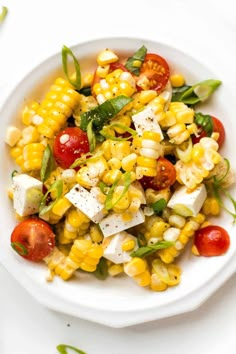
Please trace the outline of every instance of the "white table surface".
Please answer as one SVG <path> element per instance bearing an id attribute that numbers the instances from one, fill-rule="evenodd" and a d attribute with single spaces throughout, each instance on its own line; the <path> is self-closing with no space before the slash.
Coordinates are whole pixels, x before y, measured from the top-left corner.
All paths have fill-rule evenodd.
<path id="1" fill-rule="evenodd" d="M 215 72 L 219 73 L 218 77 L 235 92 L 236 83 L 235 54 L 236 17 L 232 0 L 219 1 L 209 0 L 165 0 L 125 1 L 89 0 L 85 1 L 73 0 L 49 0 L 29 1 L 5 0 L 0 5 L 6 5 L 9 10 L 6 20 L 0 27 L 0 105 L 13 86 L 32 68 L 42 60 L 60 50 L 63 44 L 70 46 L 89 39 L 111 36 L 133 36 L 155 40 L 173 45 L 212 67 Z M 180 353 L 203 354 L 234 353 L 236 346 L 236 276 L 234 276 L 208 300 L 194 312 L 142 325 L 120 329 L 114 329 L 51 311 L 43 307 L 34 300 L 0 264 L 0 354 L 55 354 L 58 343 L 65 343 L 79 347 L 89 354 L 128 354 L 155 353 L 176 354 Z M 232 106 L 232 114 L 236 114 L 236 109 Z"/>

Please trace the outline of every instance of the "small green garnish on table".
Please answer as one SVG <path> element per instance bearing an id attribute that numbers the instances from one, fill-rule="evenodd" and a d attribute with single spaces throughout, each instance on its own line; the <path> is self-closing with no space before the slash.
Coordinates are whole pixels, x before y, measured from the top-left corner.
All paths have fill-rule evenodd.
<path id="1" fill-rule="evenodd" d="M 8 12 L 8 8 L 6 6 L 2 6 L 2 11 L 0 13 L 0 24 L 4 22 L 2 21 L 4 21 L 6 17 Z"/>
<path id="2" fill-rule="evenodd" d="M 85 352 L 73 346 L 68 345 L 64 344 L 59 344 L 56 348 L 60 354 L 68 354 L 72 352 L 70 351 L 74 351 L 75 353 L 82 354 L 86 354 Z M 69 352 L 68 350 L 69 348 Z"/>

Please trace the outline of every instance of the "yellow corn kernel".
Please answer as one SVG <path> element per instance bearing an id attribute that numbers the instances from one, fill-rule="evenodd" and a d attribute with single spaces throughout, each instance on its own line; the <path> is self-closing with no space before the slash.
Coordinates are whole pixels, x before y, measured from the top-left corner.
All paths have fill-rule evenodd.
<path id="1" fill-rule="evenodd" d="M 126 127 L 130 127 L 131 123 L 131 119 L 129 115 L 125 114 L 121 114 L 123 115 L 118 115 L 117 117 L 112 120 L 112 124 L 120 124 L 125 126 Z M 114 131 L 118 133 L 119 134 L 123 134 L 127 131 L 119 127 L 114 126 Z"/>
<path id="2" fill-rule="evenodd" d="M 108 161 L 108 166 L 112 169 L 120 169 L 121 167 L 121 162 L 118 158 L 114 157 L 109 160 Z"/>
<path id="3" fill-rule="evenodd" d="M 13 126 L 9 126 L 7 129 L 7 131 L 5 137 L 5 142 L 11 147 L 15 146 L 19 141 L 21 137 L 22 133 L 17 127 Z"/>
<path id="4" fill-rule="evenodd" d="M 96 74 L 101 78 L 105 78 L 108 74 L 109 73 L 110 65 L 103 65 L 101 66 L 99 65 L 96 70 Z"/>
<path id="5" fill-rule="evenodd" d="M 52 212 L 58 216 L 62 217 L 70 207 L 71 205 L 70 201 L 67 198 L 63 197 L 62 197 L 53 205 Z"/>
<path id="6" fill-rule="evenodd" d="M 198 223 L 201 224 L 205 221 L 206 217 L 203 213 L 198 213 L 197 215 L 190 218 L 192 220 L 193 220 Z"/>
<path id="7" fill-rule="evenodd" d="M 192 161 L 198 164 L 201 164 L 202 160 L 202 157 L 203 159 L 205 153 L 205 149 L 202 146 L 198 145 L 199 146 L 194 146 L 191 152 L 191 157 Z"/>
<path id="8" fill-rule="evenodd" d="M 123 266 L 123 264 L 113 264 L 108 267 L 108 271 L 109 275 L 113 277 L 118 275 L 122 273 L 124 269 Z"/>
<path id="9" fill-rule="evenodd" d="M 150 285 L 151 281 L 151 276 L 149 271 L 147 270 L 144 271 L 144 272 L 133 277 L 133 278 L 137 283 L 139 286 L 144 287 Z"/>
<path id="10" fill-rule="evenodd" d="M 102 66 L 110 64 L 115 62 L 118 61 L 119 58 L 118 57 L 114 52 L 109 49 L 105 49 L 100 52 L 97 57 L 97 61 L 98 65 Z"/>
<path id="11" fill-rule="evenodd" d="M 94 243 L 101 243 L 103 239 L 103 234 L 98 226 L 99 225 L 92 224 L 90 227 L 89 233 L 91 238 Z"/>
<path id="12" fill-rule="evenodd" d="M 175 73 L 177 74 L 174 74 L 170 76 L 170 80 L 172 87 L 180 87 L 184 85 L 185 84 L 185 80 L 183 76 L 184 75 L 179 74 Z"/>
<path id="13" fill-rule="evenodd" d="M 161 126 L 162 127 L 167 128 L 173 126 L 175 123 L 176 125 L 176 118 L 173 112 L 169 111 L 168 111 L 164 112 L 164 113 L 161 118 L 162 118 L 159 122 Z"/>
<path id="14" fill-rule="evenodd" d="M 133 171 L 135 167 L 137 160 L 138 157 L 137 156 L 135 153 L 132 153 L 128 155 L 122 159 L 122 161 L 121 166 L 124 171 Z"/>
<path id="15" fill-rule="evenodd" d="M 151 281 L 150 286 L 151 290 L 156 291 L 165 291 L 167 289 L 168 285 L 164 282 L 160 280 L 157 274 L 153 273 L 151 276 Z"/>
<path id="16" fill-rule="evenodd" d="M 179 236 L 178 241 L 179 241 L 183 244 L 185 245 L 189 240 L 189 237 L 186 233 L 182 231 Z"/>
<path id="17" fill-rule="evenodd" d="M 205 201 L 203 205 L 203 213 L 206 215 L 212 215 L 216 216 L 220 214 L 220 206 L 216 198 L 212 197 L 208 197 Z"/>
<path id="18" fill-rule="evenodd" d="M 136 169 L 135 174 L 136 172 L 136 177 L 137 179 L 141 179 L 143 176 L 154 177 L 156 176 L 157 172 L 156 168 L 145 167 L 141 166 L 137 166 Z"/>
<path id="19" fill-rule="evenodd" d="M 161 138 L 160 134 L 158 132 L 148 131 L 144 131 L 142 138 L 144 139 L 148 139 L 152 140 L 156 142 L 160 142 Z"/>
<path id="20" fill-rule="evenodd" d="M 33 102 L 31 103 L 25 107 L 22 113 L 22 123 L 25 125 L 30 125 L 32 123 L 32 119 L 33 117 L 36 113 L 38 109 L 39 105 L 37 102 Z"/>
<path id="21" fill-rule="evenodd" d="M 102 178 L 102 180 L 105 184 L 110 185 L 112 185 L 116 180 L 121 178 L 122 174 L 122 172 L 118 169 L 112 169 L 114 170 L 110 170 L 106 172 L 105 173 Z"/>
<path id="22" fill-rule="evenodd" d="M 129 251 L 133 250 L 136 244 L 134 240 L 132 239 L 128 240 L 127 240 L 122 243 L 122 250 L 125 251 Z"/>
<path id="23" fill-rule="evenodd" d="M 160 258 L 165 264 L 169 264 L 173 262 L 174 258 L 172 254 L 169 253 L 167 249 L 162 249 L 164 250 L 160 250 L 158 253 L 160 257 Z"/>
<path id="24" fill-rule="evenodd" d="M 211 222 L 207 220 L 208 221 L 203 222 L 200 227 L 201 228 L 203 228 L 207 226 L 211 225 Z"/>
<path id="25" fill-rule="evenodd" d="M 169 224 L 161 220 L 154 222 L 154 223 L 150 229 L 150 237 L 156 237 L 162 240 L 163 234 L 170 226 Z"/>
<path id="26" fill-rule="evenodd" d="M 145 272 L 147 266 L 146 261 L 142 259 L 137 257 L 133 257 L 132 260 L 124 265 L 124 271 L 128 276 L 133 277 Z"/>
<path id="27" fill-rule="evenodd" d="M 137 160 L 137 164 L 140 166 L 144 167 L 148 167 L 156 170 L 157 164 L 156 160 L 151 158 L 142 156 L 138 156 Z"/>

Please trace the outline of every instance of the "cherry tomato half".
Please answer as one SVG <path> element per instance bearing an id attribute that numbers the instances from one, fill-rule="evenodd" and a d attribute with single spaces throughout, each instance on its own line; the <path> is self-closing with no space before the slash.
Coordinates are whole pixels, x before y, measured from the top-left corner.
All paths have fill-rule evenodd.
<path id="1" fill-rule="evenodd" d="M 163 157 L 160 157 L 157 161 L 157 175 L 154 177 L 146 177 L 148 176 L 143 177 L 140 181 L 144 189 L 151 188 L 155 190 L 161 190 L 169 187 L 175 183 L 176 179 L 176 171 L 174 165 L 167 159 Z"/>
<path id="2" fill-rule="evenodd" d="M 31 261 L 40 261 L 50 253 L 53 249 L 55 245 L 55 235 L 52 230 L 50 226 L 44 221 L 40 219 L 34 218 L 29 218 L 19 223 L 14 229 L 11 235 L 11 244 L 14 250 L 18 253 L 23 257 Z"/>
<path id="3" fill-rule="evenodd" d="M 69 168 L 75 160 L 84 154 L 89 152 L 89 144 L 87 134 L 78 127 L 67 127 L 57 135 L 54 142 L 53 151 L 55 159 L 59 166 L 63 168 Z"/>
<path id="4" fill-rule="evenodd" d="M 217 118 L 213 116 L 211 116 L 213 125 L 213 132 L 215 132 L 219 133 L 219 138 L 217 142 L 219 145 L 220 148 L 223 144 L 225 140 L 225 130 L 223 125 L 221 121 Z M 199 142 L 201 138 L 202 138 L 207 136 L 207 134 L 203 129 L 198 137 L 194 136 L 192 136 L 193 145 Z"/>
<path id="5" fill-rule="evenodd" d="M 157 91 L 159 93 L 164 89 L 169 79 L 170 73 L 169 65 L 168 64 L 164 58 L 156 54 L 155 54 L 150 53 L 146 54 L 145 59 L 141 67 L 140 74 L 137 78 L 137 86 L 142 89 L 143 88 L 139 86 L 139 82 L 142 82 L 142 78 L 146 78 L 150 81 L 150 85 L 149 89 Z"/>
<path id="6" fill-rule="evenodd" d="M 214 225 L 210 225 L 196 231 L 195 234 L 194 239 L 194 243 L 200 255 L 208 257 L 211 256 L 218 256 L 223 254 L 228 250 L 230 243 L 230 239 L 228 234 L 226 230 L 223 228 L 219 226 Z"/>

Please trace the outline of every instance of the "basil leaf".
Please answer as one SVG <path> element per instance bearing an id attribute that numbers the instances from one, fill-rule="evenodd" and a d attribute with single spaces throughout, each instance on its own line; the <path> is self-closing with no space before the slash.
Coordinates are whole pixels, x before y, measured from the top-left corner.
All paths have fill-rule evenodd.
<path id="1" fill-rule="evenodd" d="M 195 112 L 194 115 L 194 119 L 195 123 L 201 127 L 207 134 L 207 136 L 211 136 L 211 135 L 213 131 L 213 121 L 211 116 L 206 114 L 203 114 L 199 112 Z"/>
<path id="2" fill-rule="evenodd" d="M 39 213 L 40 216 L 46 213 L 52 209 L 52 208 L 61 196 L 63 191 L 63 181 L 61 180 L 56 180 L 51 186 L 45 194 L 40 202 Z M 49 194 L 53 192 L 57 193 L 56 194 L 56 198 L 47 205 L 46 205 Z"/>
<path id="3" fill-rule="evenodd" d="M 160 214 L 167 205 L 167 201 L 163 198 L 161 198 L 161 199 L 151 205 L 151 207 L 154 211 L 156 214 Z"/>
<path id="4" fill-rule="evenodd" d="M 122 95 L 120 95 L 115 98 L 107 100 L 105 102 L 89 111 L 81 114 L 81 118 L 80 127 L 83 131 L 87 131 L 88 124 L 92 121 L 93 123 L 93 130 L 97 131 L 97 132 L 101 130 L 106 122 L 111 119 L 120 112 L 123 108 L 124 107 L 133 100 L 132 98 Z"/>
<path id="5" fill-rule="evenodd" d="M 130 254 L 131 257 L 136 257 L 143 258 L 150 255 L 151 254 L 158 250 L 163 249 L 170 247 L 174 245 L 174 242 L 166 241 L 160 241 L 155 244 L 150 246 L 146 246 L 138 248 L 138 249 Z"/>
<path id="6" fill-rule="evenodd" d="M 49 177 L 54 167 L 54 159 L 52 151 L 50 145 L 47 145 L 47 146 L 44 151 L 42 160 L 42 164 L 40 172 L 40 177 L 42 181 L 42 182 L 46 181 Z"/>
<path id="7" fill-rule="evenodd" d="M 74 55 L 70 48 L 64 45 L 62 48 L 62 59 L 63 69 L 68 81 L 69 81 L 72 86 L 73 86 L 78 90 L 80 90 L 81 86 L 81 76 L 80 65 L 77 59 Z M 71 56 L 73 60 L 75 72 L 75 79 L 73 78 L 69 75 L 68 64 L 68 56 Z"/>
<path id="8" fill-rule="evenodd" d="M 129 57 L 125 65 L 126 68 L 132 73 L 137 76 L 140 74 L 140 68 L 145 58 L 147 52 L 147 48 L 143 45 L 132 57 Z"/>
<path id="9" fill-rule="evenodd" d="M 95 276 L 97 278 L 101 280 L 105 280 L 108 276 L 108 266 L 105 258 L 103 257 L 102 257 L 99 262 L 96 269 L 93 273 Z"/>
<path id="10" fill-rule="evenodd" d="M 80 89 L 79 92 L 81 94 L 87 97 L 87 96 L 91 96 L 91 87 L 84 87 Z"/>
<path id="11" fill-rule="evenodd" d="M 8 8 L 6 6 L 2 6 L 2 10 L 0 14 L 0 23 L 3 23 L 6 17 L 8 12 Z"/>
<path id="12" fill-rule="evenodd" d="M 122 198 L 126 193 L 128 190 L 131 183 L 131 173 L 129 172 L 125 172 L 121 178 L 123 177 L 124 181 L 124 188 L 118 199 L 116 201 L 112 203 L 112 200 L 115 189 L 118 184 L 120 180 L 121 179 L 118 179 L 114 182 L 109 191 L 106 198 L 105 203 L 105 209 L 108 210 L 112 209 Z"/>
<path id="13" fill-rule="evenodd" d="M 185 86 L 178 88 L 173 89 L 172 102 L 182 102 L 188 105 L 193 105 L 197 103 L 202 102 L 208 99 L 216 89 L 220 86 L 221 82 L 220 80 L 209 79 L 198 83 L 192 86 Z"/>
<path id="14" fill-rule="evenodd" d="M 61 354 L 69 354 L 71 351 L 72 350 L 73 351 L 76 353 L 81 354 L 86 354 L 85 352 L 73 346 L 72 346 L 65 344 L 61 344 L 56 347 L 57 351 Z M 70 351 L 68 353 L 67 349 L 71 350 Z"/>

